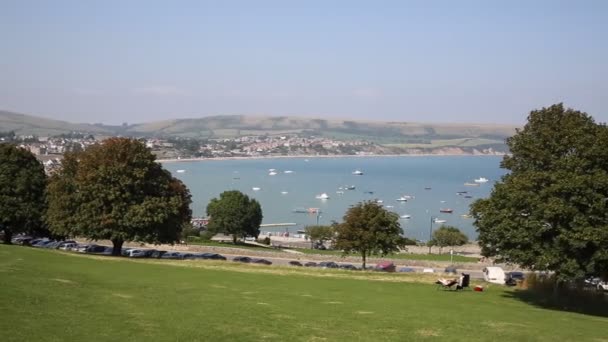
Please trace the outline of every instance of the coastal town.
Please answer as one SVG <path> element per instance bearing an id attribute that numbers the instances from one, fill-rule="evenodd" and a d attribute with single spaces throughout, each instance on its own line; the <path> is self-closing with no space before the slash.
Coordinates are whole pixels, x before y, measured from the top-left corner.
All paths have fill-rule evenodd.
<path id="1" fill-rule="evenodd" d="M 319 156 L 362 156 L 385 155 L 418 155 L 422 154 L 455 155 L 467 154 L 476 155 L 496 155 L 505 154 L 502 150 L 495 147 L 479 148 L 450 147 L 438 148 L 402 148 L 394 146 L 383 145 L 372 141 L 358 139 L 339 139 L 310 135 L 295 134 L 289 135 L 271 135 L 266 134 L 255 136 L 245 136 L 230 138 L 204 139 L 169 137 L 138 137 L 156 156 L 160 160 L 202 159 L 225 158 Z M 44 162 L 48 169 L 54 168 L 59 162 L 63 154 L 69 152 L 79 152 L 94 144 L 109 138 L 105 136 L 97 136 L 84 132 L 75 132 L 46 137 L 42 137 L 31 135 L 17 135 L 13 132 L 0 132 L 0 142 L 9 142 L 17 144 L 31 152 Z"/>

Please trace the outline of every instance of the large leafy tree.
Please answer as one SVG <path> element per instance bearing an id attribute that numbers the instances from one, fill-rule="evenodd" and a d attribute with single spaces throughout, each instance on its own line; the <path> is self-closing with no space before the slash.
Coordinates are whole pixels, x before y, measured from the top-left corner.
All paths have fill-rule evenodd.
<path id="1" fill-rule="evenodd" d="M 439 253 L 442 253 L 442 248 L 450 246 L 461 246 L 467 243 L 468 239 L 467 235 L 462 232 L 457 228 L 452 226 L 442 226 L 433 232 L 432 239 L 428 242 L 432 246 L 438 246 L 440 249 Z"/>
<path id="2" fill-rule="evenodd" d="M 360 254 L 362 258 L 362 265 L 365 270 L 366 264 L 366 259 L 369 255 L 376 254 L 384 255 L 398 251 L 400 247 L 405 243 L 402 237 L 403 231 L 400 226 L 398 215 L 388 211 L 374 201 L 364 201 L 352 207 L 348 210 L 343 218 L 343 222 L 335 225 L 336 233 L 334 239 L 334 247 L 346 253 L 356 252 Z"/>
<path id="3" fill-rule="evenodd" d="M 45 198 L 45 189 L 47 178 L 43 166 L 32 153 L 27 150 L 11 144 L 2 143 L 0 147 L 0 229 L 4 234 L 4 243 L 10 243 L 14 233 L 27 233 L 34 234 L 44 231 L 43 218 L 46 209 Z"/>
<path id="4" fill-rule="evenodd" d="M 532 111 L 524 128 L 506 141 L 513 155 L 506 156 L 500 166 L 510 171 L 495 185 L 489 198 L 476 201 L 471 208 L 479 234 L 479 241 L 484 255 L 491 256 L 535 270 L 549 270 L 555 272 L 557 284 L 571 280 L 579 280 L 589 275 L 600 275 L 606 279 L 608 275 L 608 147 L 608 128 L 603 124 L 598 124 L 586 113 L 564 108 L 561 103 L 550 107 Z"/>
<path id="5" fill-rule="evenodd" d="M 261 206 L 257 200 L 251 198 L 239 191 L 233 190 L 221 193 L 219 198 L 213 198 L 208 205 L 206 210 L 210 218 L 208 225 L 208 229 L 215 233 L 220 233 L 232 235 L 235 245 L 238 238 L 253 237 L 257 237 L 260 232 L 259 228 L 263 218 Z"/>
<path id="6" fill-rule="evenodd" d="M 52 176 L 48 187 L 49 209 L 47 220 L 52 230 L 58 234 L 86 237 L 92 239 L 107 239 L 113 241 L 113 255 L 119 255 L 124 241 L 138 241 L 152 243 L 171 243 L 178 240 L 183 225 L 188 223 L 191 218 L 190 204 L 191 200 L 190 192 L 182 182 L 175 178 L 156 161 L 155 157 L 145 145 L 136 140 L 124 138 L 111 138 L 78 154 L 66 154 L 60 170 Z"/>

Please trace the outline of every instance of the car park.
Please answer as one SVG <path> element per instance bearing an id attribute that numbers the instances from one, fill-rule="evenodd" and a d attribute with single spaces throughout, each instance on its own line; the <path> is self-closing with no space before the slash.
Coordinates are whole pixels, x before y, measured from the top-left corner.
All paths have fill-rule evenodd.
<path id="1" fill-rule="evenodd" d="M 289 261 L 289 265 L 294 266 L 298 266 L 300 267 L 304 265 L 298 261 Z"/>

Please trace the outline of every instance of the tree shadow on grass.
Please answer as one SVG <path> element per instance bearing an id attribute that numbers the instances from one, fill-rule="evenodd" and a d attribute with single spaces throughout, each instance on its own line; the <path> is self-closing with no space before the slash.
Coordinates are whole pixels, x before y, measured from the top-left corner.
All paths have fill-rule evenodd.
<path id="1" fill-rule="evenodd" d="M 556 297 L 552 291 L 548 291 L 541 289 L 516 289 L 513 291 L 505 292 L 503 296 L 511 299 L 515 299 L 540 308 L 552 310 L 571 312 L 602 317 L 608 317 L 608 293 L 603 293 L 598 291 L 587 289 L 562 289 Z"/>

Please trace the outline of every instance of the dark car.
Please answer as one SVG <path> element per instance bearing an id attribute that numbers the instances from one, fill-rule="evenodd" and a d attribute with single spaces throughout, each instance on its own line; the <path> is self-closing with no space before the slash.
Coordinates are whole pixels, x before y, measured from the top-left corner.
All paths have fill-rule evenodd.
<path id="1" fill-rule="evenodd" d="M 514 286 L 521 282 L 525 279 L 525 274 L 522 272 L 512 271 L 514 272 L 510 272 L 506 273 L 505 278 L 505 284 L 509 286 Z"/>
<path id="2" fill-rule="evenodd" d="M 457 274 L 457 270 L 455 266 L 447 266 L 444 271 L 444 273 L 455 274 Z"/>
<path id="3" fill-rule="evenodd" d="M 340 264 L 339 267 L 340 269 L 353 270 L 360 270 L 357 267 L 351 264 Z"/>
<path id="4" fill-rule="evenodd" d="M 399 269 L 398 272 L 404 272 L 406 273 L 411 272 L 415 272 L 415 270 L 413 268 L 409 267 L 403 267 Z"/>
<path id="5" fill-rule="evenodd" d="M 97 253 L 101 253 L 105 251 L 106 250 L 106 246 L 95 245 L 93 244 L 91 245 L 90 245 L 86 248 L 85 253 L 90 253 L 94 254 Z"/>
<path id="6" fill-rule="evenodd" d="M 168 251 L 156 250 L 150 250 L 152 251 L 149 255 L 150 258 L 157 258 L 157 259 L 162 257 Z"/>
<path id="7" fill-rule="evenodd" d="M 271 265 L 272 263 L 271 261 L 264 259 L 252 259 L 252 263 L 258 264 Z"/>
<path id="8" fill-rule="evenodd" d="M 316 267 L 318 264 L 315 262 L 308 262 L 303 265 L 306 267 Z"/>
<path id="9" fill-rule="evenodd" d="M 227 260 L 226 257 L 216 253 L 203 253 L 202 255 L 201 253 L 201 258 L 205 259 L 216 260 Z"/>
<path id="10" fill-rule="evenodd" d="M 290 260 L 289 265 L 296 266 L 300 266 L 300 267 L 304 265 L 298 261 L 291 261 Z"/>
<path id="11" fill-rule="evenodd" d="M 331 261 L 327 261 L 325 262 L 321 262 L 316 266 L 323 268 L 339 268 L 339 265 L 336 263 Z"/>
<path id="12" fill-rule="evenodd" d="M 51 240 L 45 239 L 41 239 L 36 242 L 31 244 L 32 247 L 41 248 L 43 248 L 45 245 L 54 242 Z"/>
<path id="13" fill-rule="evenodd" d="M 197 255 L 192 253 L 180 253 L 181 255 L 181 259 L 196 259 L 197 257 Z"/>
<path id="14" fill-rule="evenodd" d="M 253 260 L 249 257 L 243 256 L 238 256 L 234 258 L 233 257 L 233 261 L 238 262 L 247 263 L 251 263 L 252 261 Z"/>
<path id="15" fill-rule="evenodd" d="M 165 252 L 161 257 L 161 259 L 182 259 L 182 254 L 178 252 Z"/>

